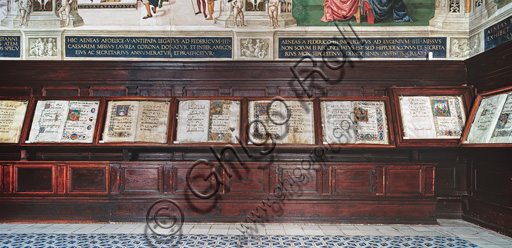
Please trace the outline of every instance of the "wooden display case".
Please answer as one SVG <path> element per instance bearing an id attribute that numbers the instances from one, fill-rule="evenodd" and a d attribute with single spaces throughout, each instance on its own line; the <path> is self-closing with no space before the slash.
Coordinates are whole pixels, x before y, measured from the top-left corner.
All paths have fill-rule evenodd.
<path id="1" fill-rule="evenodd" d="M 0 141 L 0 147 L 19 145 L 23 142 L 25 135 L 26 137 L 28 121 L 31 115 L 31 110 L 33 106 L 33 99 L 30 97 L 0 97 L 0 101 L 24 101 L 27 103 L 25 109 L 25 113 L 23 117 L 23 119 L 20 124 L 20 130 L 18 135 L 17 136 L 17 142 L 7 142 L 1 143 Z M 18 90 L 18 86 L 17 88 L 13 89 L 13 91 L 14 91 Z M 8 93 L 9 89 L 5 89 Z M 4 90 L 4 89 L 0 89 L 0 90 Z"/>
<path id="2" fill-rule="evenodd" d="M 390 96 L 393 108 L 393 116 L 395 117 L 396 137 L 397 143 L 399 147 L 454 147 L 458 146 L 469 111 L 473 96 L 473 91 L 472 87 L 462 86 L 456 87 L 390 87 Z M 406 105 L 402 106 L 402 101 L 417 106 L 416 110 L 408 114 L 409 106 Z"/>
<path id="3" fill-rule="evenodd" d="M 27 112 L 30 114 L 26 117 L 25 133 L 22 144 L 23 147 L 46 147 L 51 146 L 60 147 L 64 146 L 83 147 L 91 147 L 97 144 L 98 138 L 99 126 L 103 121 L 102 114 L 104 111 L 104 100 L 100 98 L 96 97 L 34 97 L 33 103 L 31 107 Z M 60 141 L 55 140 L 53 141 L 36 141 L 32 142 L 28 139 L 30 139 L 31 132 L 37 131 L 32 129 L 38 103 L 43 101 L 53 101 L 68 102 L 77 101 L 94 102 L 98 102 L 98 106 L 95 113 L 94 130 L 92 130 L 92 138 L 91 142 L 68 142 L 60 140 Z M 68 119 L 70 114 L 69 109 L 61 114 L 65 120 L 61 125 L 65 125 L 65 123 Z M 63 135 L 60 133 L 59 137 Z"/>
<path id="4" fill-rule="evenodd" d="M 357 148 L 391 148 L 395 147 L 395 138 L 393 120 L 388 97 L 320 97 L 317 106 L 316 112 L 320 113 L 320 120 L 316 120 L 317 126 L 321 127 L 321 132 L 319 136 L 320 143 L 329 145 L 330 147 Z M 337 143 L 331 143 L 325 140 L 325 136 L 328 131 L 325 122 L 324 124 L 325 114 L 322 105 L 325 102 L 360 102 L 383 103 L 383 119 L 379 121 L 382 125 L 378 125 L 377 129 L 381 128 L 385 129 L 380 132 L 381 135 L 384 132 L 387 137 L 387 143 L 379 144 L 376 142 L 363 142 L 365 137 L 361 137 L 362 142 L 358 143 L 350 143 L 348 142 L 343 144 Z M 350 119 L 348 122 L 350 129 L 354 129 L 353 125 L 355 124 L 358 117 L 354 114 L 355 109 L 354 108 L 350 114 Z M 376 118 L 378 118 L 376 113 Z"/>
<path id="5" fill-rule="evenodd" d="M 512 128 L 510 123 L 512 122 L 512 116 L 510 107 L 512 102 L 512 86 L 482 93 L 477 96 L 468 118 L 467 124 L 460 142 L 460 146 L 469 147 L 512 147 L 512 139 L 503 140 L 512 135 Z M 505 137 L 495 141 L 490 139 L 500 136 Z M 479 136 L 472 139 L 470 137 Z"/>
<path id="6" fill-rule="evenodd" d="M 172 98 L 164 97 L 106 97 L 104 106 L 105 104 L 104 110 L 102 113 L 102 118 L 103 120 L 100 130 L 97 135 L 102 138 L 98 138 L 98 145 L 103 146 L 123 147 L 144 146 L 155 146 L 166 147 L 170 144 L 171 140 L 171 130 L 175 123 L 174 119 L 174 102 Z M 108 128 L 108 123 L 109 109 L 110 103 L 114 104 L 117 102 L 137 102 L 138 104 L 146 102 L 161 102 L 168 103 L 168 106 L 166 107 L 168 116 L 166 120 L 167 122 L 166 133 L 164 138 L 164 142 L 136 141 L 134 137 L 134 141 L 117 141 L 115 140 L 107 142 L 105 138 L 105 134 Z M 135 120 L 139 121 L 140 116 L 136 115 Z M 132 127 L 137 129 L 137 123 Z M 136 133 L 133 134 L 133 136 L 136 137 Z M 114 113 L 110 113 L 113 115 Z"/>
<path id="7" fill-rule="evenodd" d="M 0 153 L 0 221 L 144 221 L 148 208 L 156 201 L 163 198 L 173 199 L 183 209 L 188 221 L 197 222 L 225 221 L 241 222 L 264 201 L 273 196 L 278 186 L 285 182 L 287 197 L 280 214 L 270 216 L 269 222 L 402 223 L 436 223 L 435 217 L 457 214 L 463 204 L 462 198 L 467 191 L 466 172 L 471 161 L 455 147 L 433 146 L 427 149 L 422 146 L 401 149 L 393 148 L 397 142 L 393 98 L 388 97 L 389 87 L 418 85 L 445 86 L 445 90 L 458 89 L 466 74 L 461 61 L 354 61 L 342 71 L 322 68 L 330 81 L 308 81 L 301 87 L 289 69 L 294 67 L 302 77 L 312 69 L 306 62 L 297 66 L 294 61 L 153 62 L 57 61 L 31 61 L 24 63 L 11 61 L 2 65 L 5 70 L 1 94 L 5 92 L 19 96 L 46 99 L 101 99 L 103 108 L 99 111 L 94 140 L 92 144 L 47 143 L 25 143 L 2 146 Z M 287 100 L 304 100 L 312 102 L 312 141 L 307 144 L 277 144 L 275 149 L 250 144 L 246 134 L 249 100 L 270 100 L 275 96 Z M 325 101 L 384 101 L 387 119 L 389 144 L 324 144 L 322 136 L 321 103 Z M 240 143 L 176 143 L 178 102 L 192 99 L 231 99 L 241 101 L 240 116 Z M 128 142 L 100 143 L 105 125 L 107 102 L 116 100 L 142 101 L 153 100 L 171 101 L 166 143 Z M 210 190 L 218 188 L 218 192 L 209 199 L 198 198 L 192 193 L 189 184 L 198 189 Z M 286 182 L 301 179 L 295 177 L 301 170 L 307 178 L 297 187 L 287 187 Z M 24 131 L 28 133 L 32 112 L 25 121 Z M 194 167 L 196 161 L 210 161 L 208 165 Z M 311 98 L 304 98 L 303 87 L 313 94 Z M 187 175 L 192 170 L 192 181 L 187 184 Z M 218 184 L 211 175 L 218 175 Z M 27 133 L 21 138 L 26 141 Z"/>
<path id="8" fill-rule="evenodd" d="M 247 105 L 243 107 L 247 110 L 247 114 L 243 118 L 243 124 L 245 132 L 242 135 L 245 139 L 246 144 L 250 147 L 273 144 L 273 140 L 279 147 L 286 148 L 296 148 L 300 147 L 305 148 L 310 148 L 319 143 L 319 137 L 321 130 L 318 121 L 318 110 L 317 112 L 318 99 L 314 98 L 282 96 L 276 97 L 247 97 Z M 274 127 L 281 130 L 280 134 L 276 135 L 286 134 L 282 137 L 286 139 L 288 135 L 292 132 L 288 132 L 290 127 L 289 122 L 292 121 L 292 117 L 291 106 L 288 105 L 290 101 L 299 102 L 310 103 L 310 110 L 307 105 L 301 104 L 300 106 L 311 118 L 311 126 L 305 128 L 311 129 L 311 135 L 310 140 L 299 141 L 299 140 L 287 142 L 282 143 L 276 140 L 281 138 L 274 136 L 271 140 L 268 136 L 264 139 L 250 138 L 249 135 L 254 135 L 258 127 L 254 126 L 261 123 L 259 117 L 251 116 L 251 109 L 251 102 L 267 102 L 273 106 L 279 106 L 279 118 L 273 119 L 271 112 L 266 113 L 268 120 L 262 130 Z M 268 107 L 270 108 L 264 111 L 270 111 L 273 107 Z M 282 108 L 286 110 L 284 112 Z M 307 123 L 303 123 L 304 126 Z M 280 104 L 279 102 L 284 102 Z"/>
<path id="9" fill-rule="evenodd" d="M 229 144 L 235 146 L 239 146 L 240 144 L 244 144 L 245 137 L 243 137 L 243 123 L 244 117 L 246 113 L 246 108 L 243 107 L 246 106 L 246 99 L 241 97 L 177 97 L 174 102 L 173 113 L 175 117 L 174 120 L 174 124 L 171 130 L 171 141 L 172 146 L 181 147 L 185 147 L 196 146 L 200 147 L 209 146 L 223 146 Z M 233 142 L 208 142 L 208 140 L 201 142 L 178 142 L 177 139 L 179 125 L 178 121 L 180 112 L 180 102 L 187 101 L 196 101 L 199 100 L 207 100 L 211 102 L 214 101 L 226 100 L 229 101 L 239 101 L 238 122 L 238 134 L 234 134 L 235 138 L 231 139 Z"/>

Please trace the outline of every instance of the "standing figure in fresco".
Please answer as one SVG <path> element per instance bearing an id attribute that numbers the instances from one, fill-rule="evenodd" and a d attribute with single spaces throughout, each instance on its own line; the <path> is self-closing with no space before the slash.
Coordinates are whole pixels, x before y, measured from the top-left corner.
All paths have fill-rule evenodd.
<path id="1" fill-rule="evenodd" d="M 269 0 L 268 7 L 268 12 L 270 20 L 271 26 L 274 27 L 279 27 L 278 21 L 278 17 L 279 11 L 280 0 Z"/>
<path id="2" fill-rule="evenodd" d="M 206 7 L 206 5 L 205 0 L 197 0 L 198 12 L 195 13 L 196 15 L 201 13 L 203 12 L 205 18 L 207 18 Z M 202 2 L 203 11 L 201 11 L 201 4 Z"/>
<path id="3" fill-rule="evenodd" d="M 72 4 L 74 0 L 61 0 L 61 6 L 59 10 L 58 11 L 61 22 L 63 19 L 63 12 L 65 12 L 66 16 L 66 22 L 65 26 L 69 26 L 70 19 L 70 15 L 71 5 Z"/>
<path id="4" fill-rule="evenodd" d="M 21 18 L 20 19 L 20 26 L 27 26 L 28 18 L 32 10 L 32 1 L 30 0 L 19 0 L 18 6 L 19 8 Z"/>
<path id="5" fill-rule="evenodd" d="M 358 4 L 360 0 L 324 0 L 324 15 L 321 19 L 322 22 L 331 22 L 336 20 L 341 21 L 349 19 L 355 14 L 358 8 Z"/>
<path id="6" fill-rule="evenodd" d="M 374 20 L 379 21 L 386 19 L 393 15 L 394 22 L 412 22 L 412 20 L 407 13 L 407 9 L 403 0 L 363 0 L 363 10 L 367 17 L 368 23 L 374 23 Z"/>
<path id="7" fill-rule="evenodd" d="M 214 0 L 207 0 L 208 7 L 208 11 L 210 15 L 206 20 L 213 20 L 214 4 Z M 206 13 L 205 14 L 206 16 Z"/>
<path id="8" fill-rule="evenodd" d="M 144 4 L 147 11 L 147 15 L 142 19 L 147 19 L 152 17 L 150 5 L 154 6 L 152 8 L 153 13 L 156 14 L 156 10 L 159 3 L 159 0 L 142 0 L 143 5 Z"/>
<path id="9" fill-rule="evenodd" d="M 235 27 L 242 26 L 246 26 L 244 23 L 244 15 L 243 10 L 244 0 L 235 0 L 231 2 L 233 6 L 233 17 L 234 25 Z M 240 18 L 240 21 L 237 20 Z M 241 21 L 241 25 L 240 23 Z"/>

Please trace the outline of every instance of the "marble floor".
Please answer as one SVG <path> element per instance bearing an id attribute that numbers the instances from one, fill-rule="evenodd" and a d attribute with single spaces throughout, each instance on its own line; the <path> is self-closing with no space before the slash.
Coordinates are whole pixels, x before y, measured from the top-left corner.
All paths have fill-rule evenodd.
<path id="1" fill-rule="evenodd" d="M 316 246 L 329 247 L 333 246 L 350 247 L 389 247 L 413 247 L 465 247 L 512 248 L 512 238 L 503 235 L 462 220 L 438 219 L 439 225 L 376 225 L 342 224 L 262 224 L 254 226 L 252 236 L 245 236 L 239 231 L 241 225 L 221 223 L 185 223 L 180 231 L 184 238 L 180 247 L 210 247 L 208 240 L 217 239 L 215 247 L 237 247 L 229 243 L 231 239 L 245 237 L 246 247 L 290 247 L 301 246 L 305 247 Z M 153 246 L 146 246 L 143 241 L 123 243 L 120 240 L 139 239 L 147 230 L 145 223 L 105 223 L 77 224 L 43 223 L 39 224 L 21 223 L 12 224 L 2 223 L 0 227 L 0 247 L 85 247 L 83 242 L 99 242 L 94 246 L 99 247 L 111 246 L 116 247 L 159 247 L 162 242 L 158 242 Z M 120 239 L 113 243 L 101 243 L 102 239 L 111 241 L 115 239 Z"/>

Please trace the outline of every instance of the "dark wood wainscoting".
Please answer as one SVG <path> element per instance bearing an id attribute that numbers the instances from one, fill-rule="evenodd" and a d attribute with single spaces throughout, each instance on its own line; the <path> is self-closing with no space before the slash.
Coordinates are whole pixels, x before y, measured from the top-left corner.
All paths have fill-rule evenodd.
<path id="1" fill-rule="evenodd" d="M 467 153 L 471 155 L 472 165 L 469 173 L 471 186 L 470 189 L 471 194 L 464 210 L 464 217 L 471 221 L 488 227 L 506 234 L 512 237 L 512 168 L 509 157 L 511 152 L 511 148 L 467 148 Z M 467 60 L 465 62 L 467 68 L 468 84 L 475 85 L 480 92 L 485 91 L 490 91 L 495 89 L 512 85 L 512 42 L 509 42 Z"/>
<path id="2" fill-rule="evenodd" d="M 273 221 L 371 222 L 416 223 L 435 223 L 434 171 L 436 164 L 420 163 L 382 163 L 376 162 L 354 163 L 325 163 L 309 166 L 296 162 L 261 163 L 250 162 L 243 165 L 231 163 L 226 171 L 214 166 L 193 166 L 194 162 L 16 162 L 2 163 L 4 175 L 0 216 L 4 220 L 64 220 L 68 221 L 89 220 L 127 221 L 144 220 L 151 205 L 158 199 L 171 199 L 177 201 L 188 221 L 243 221 L 250 213 L 259 211 Z M 219 186 L 218 192 L 209 199 L 199 198 L 188 189 L 187 180 L 197 192 L 207 194 Z M 204 177 L 214 169 L 220 174 L 218 183 L 213 177 L 205 182 Z M 262 201 L 267 202 L 266 209 L 261 208 Z"/>
<path id="3" fill-rule="evenodd" d="M 216 160 L 206 146 L 147 147 L 73 146 L 39 146 L 31 145 L 0 146 L 1 173 L 1 185 L 0 221 L 50 220 L 81 221 L 114 221 L 144 219 L 149 206 L 156 200 L 163 198 L 173 199 L 181 205 L 188 221 L 242 221 L 268 197 L 272 195 L 278 181 L 286 181 L 303 159 L 308 160 L 314 147 L 278 148 L 273 154 L 273 163 L 268 163 L 267 159 L 247 163 L 247 168 L 229 167 L 230 178 L 222 171 L 223 183 L 217 195 L 207 200 L 199 199 L 188 190 L 186 175 L 194 161 L 201 159 Z M 288 96 L 341 97 L 373 97 L 388 96 L 388 89 L 393 86 L 458 86 L 466 84 L 466 71 L 464 61 L 384 61 L 346 62 L 342 68 L 330 69 L 320 59 L 314 63 L 303 61 L 255 62 L 131 62 L 77 61 L 0 61 L 2 72 L 0 96 L 57 96 L 61 97 L 116 96 L 167 97 L 190 96 L 235 96 L 258 97 Z M 373 222 L 434 223 L 436 217 L 462 217 L 470 186 L 469 175 L 471 162 L 460 148 L 388 148 L 342 148 L 336 153 L 327 151 L 308 172 L 306 183 L 298 190 L 290 189 L 290 198 L 267 221 Z M 199 179 L 194 182 L 198 188 L 211 189 L 212 185 Z M 198 167 L 197 171 L 207 175 L 211 170 Z M 302 86 L 294 75 L 294 70 L 304 82 Z"/>

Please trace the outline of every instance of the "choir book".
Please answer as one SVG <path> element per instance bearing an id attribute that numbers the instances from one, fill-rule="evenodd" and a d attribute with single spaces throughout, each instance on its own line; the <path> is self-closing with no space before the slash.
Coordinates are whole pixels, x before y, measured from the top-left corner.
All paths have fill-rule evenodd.
<path id="1" fill-rule="evenodd" d="M 388 128 L 385 105 L 384 101 L 322 101 L 321 103 L 323 142 L 329 144 L 380 144 L 385 145 L 389 144 L 388 135 Z"/>
<path id="2" fill-rule="evenodd" d="M 314 123 L 314 116 L 313 101 L 307 101 L 292 100 L 280 101 L 261 100 L 256 101 L 249 101 L 249 142 L 254 143 L 271 142 L 271 137 L 278 144 L 315 144 Z"/>
<path id="3" fill-rule="evenodd" d="M 463 143 L 512 143 L 512 123 L 511 119 L 512 109 L 512 93 L 505 93 L 502 94 L 486 97 L 482 99 L 474 117 L 473 123 L 471 125 L 466 139 Z"/>
<path id="4" fill-rule="evenodd" d="M 238 142 L 240 121 L 240 101 L 226 100 L 185 100 L 179 102 L 177 133 L 175 143 L 191 143 L 214 142 L 234 143 Z"/>
<path id="5" fill-rule="evenodd" d="M 103 134 L 103 142 L 107 143 L 112 142 L 136 142 L 159 143 L 167 143 L 168 131 L 168 125 L 170 105 L 170 101 L 108 101 L 106 122 Z"/>
<path id="6" fill-rule="evenodd" d="M 66 100 L 39 100 L 35 109 L 28 141 L 25 143 L 91 143 L 93 142 L 98 110 L 100 102 L 96 100 L 88 101 Z"/>
<path id="7" fill-rule="evenodd" d="M 19 141 L 28 104 L 28 100 L 0 100 L 0 143 L 18 143 Z"/>
<path id="8" fill-rule="evenodd" d="M 403 139 L 460 139 L 465 124 L 466 118 L 464 110 L 462 96 L 399 96 L 400 107 L 403 127 Z"/>

